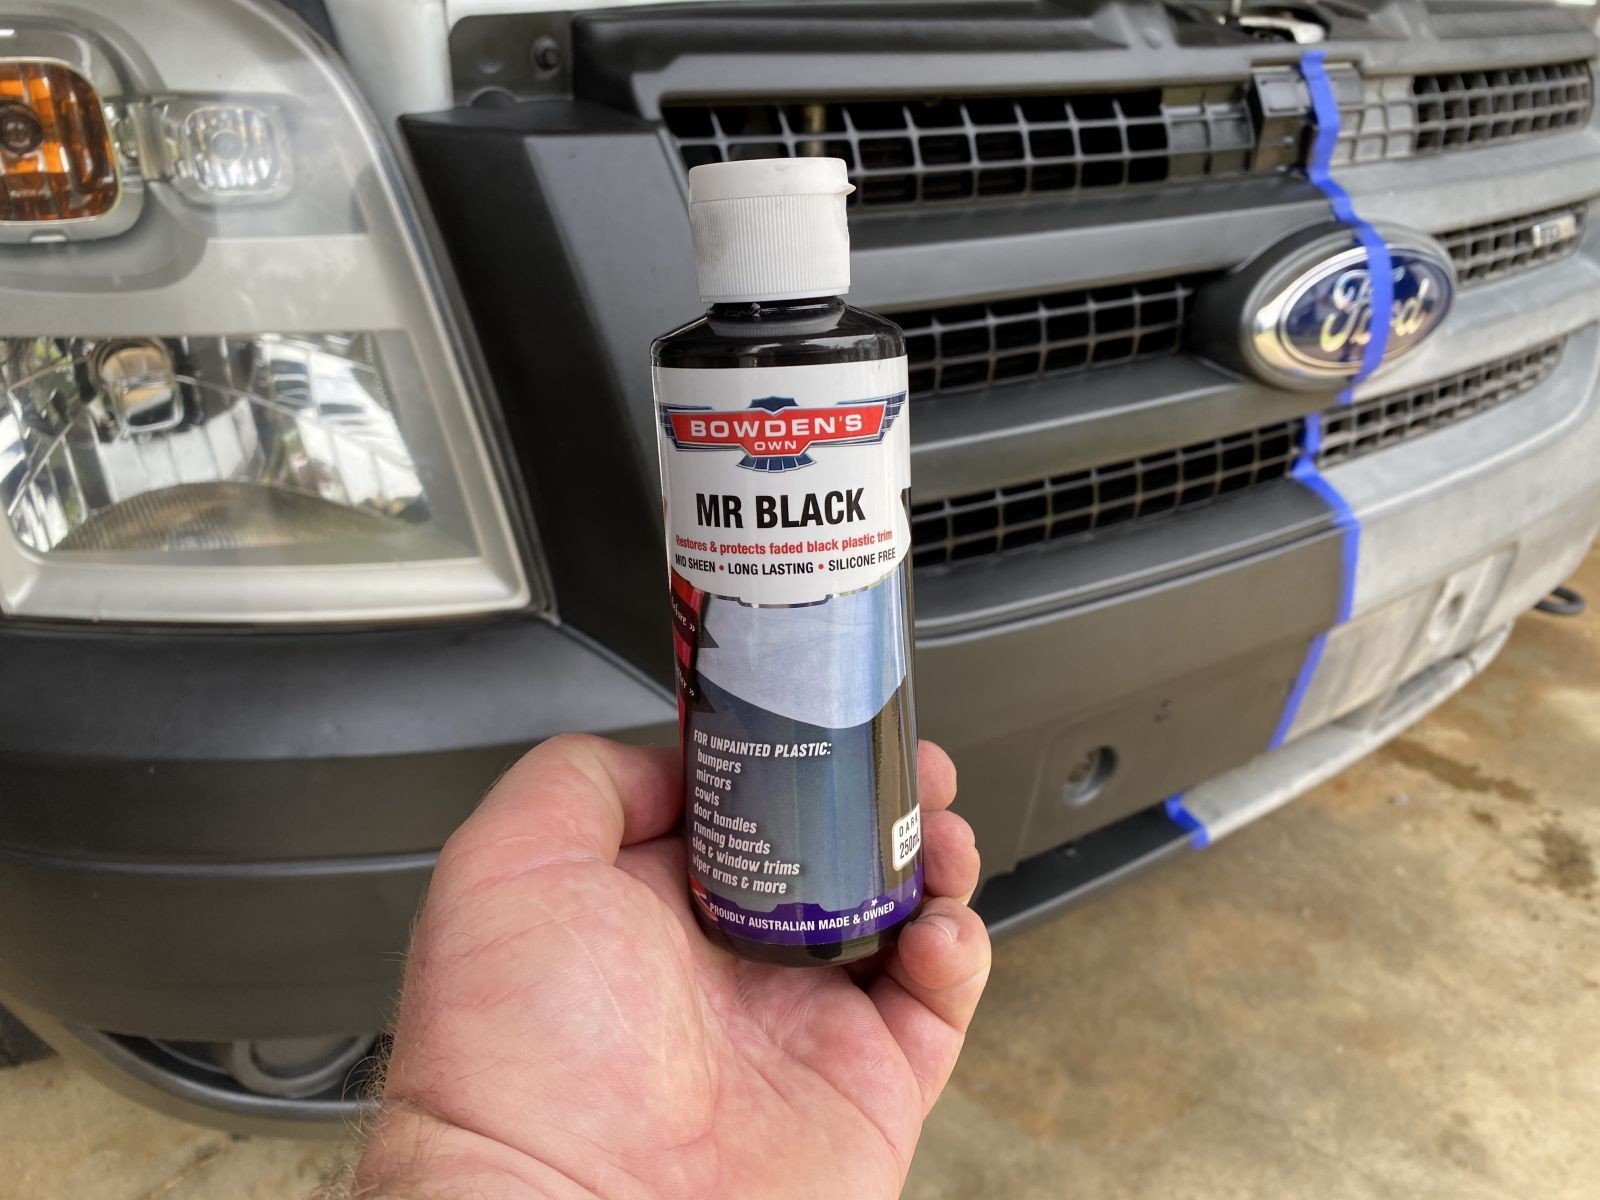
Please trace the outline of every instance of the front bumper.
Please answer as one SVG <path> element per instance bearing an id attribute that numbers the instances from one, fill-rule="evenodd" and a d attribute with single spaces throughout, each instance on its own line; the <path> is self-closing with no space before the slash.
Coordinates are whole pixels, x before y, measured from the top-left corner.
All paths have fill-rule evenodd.
<path id="1" fill-rule="evenodd" d="M 503 620 L 465 627 L 360 634 L 189 636 L 6 629 L 0 700 L 11 717 L 0 729 L 0 995 L 58 1032 L 79 1028 L 92 1052 L 99 1032 L 185 1040 L 291 1037 L 376 1029 L 385 1018 L 409 924 L 437 847 L 496 774 L 527 745 L 561 729 L 582 728 L 630 739 L 669 739 L 673 713 L 665 693 L 566 631 L 539 622 Z M 981 900 L 1000 929 L 1018 929 L 1131 865 L 1159 861 L 1186 837 L 1150 814 L 1151 801 L 1177 792 L 1217 837 L 1297 794 L 1403 728 L 1488 663 L 1507 624 L 1572 571 L 1600 528 L 1600 316 L 1575 299 L 1562 310 L 1574 326 L 1560 367 L 1537 388 L 1500 409 L 1329 472 L 1362 524 L 1352 619 L 1333 630 L 1286 747 L 1262 755 L 1313 637 L 1333 624 L 1340 543 L 1315 497 L 1294 485 L 1274 502 L 1302 505 L 1300 519 L 1251 547 L 1233 516 L 1209 563 L 1205 522 L 1227 508 L 1095 546 L 1092 553 L 1133 553 L 1136 538 L 1182 535 L 1190 551 L 1181 573 L 1114 597 L 1060 605 L 1084 577 L 1115 577 L 1088 553 L 1028 561 L 1036 603 L 975 629 L 944 620 L 967 601 L 925 588 L 917 667 L 925 733 L 951 748 L 963 770 L 963 810 L 977 827 L 992 883 Z M 1574 262 L 1567 286 L 1581 292 L 1591 268 Z M 1109 754 L 1097 779 L 1080 772 L 1097 750 Z M 1434 354 L 1468 366 L 1462 347 L 1446 342 Z"/>
<path id="2" fill-rule="evenodd" d="M 563 629 L 532 619 L 498 619 L 465 626 L 297 635 L 126 633 L 0 627 L 0 924 L 0 998 L 68 1023 L 146 1037 L 220 1041 L 376 1031 L 385 1019 L 412 917 L 437 849 L 498 774 L 534 741 L 572 727 L 632 740 L 670 738 L 676 711 L 665 692 Z"/>
<path id="3" fill-rule="evenodd" d="M 437 846 L 500 769 L 538 737 L 576 726 L 635 740 L 670 738 L 672 712 L 664 694 L 565 632 L 537 622 L 491 622 L 477 628 L 295 638 L 215 637 L 198 646 L 185 639 L 7 631 L 2 687 L 19 718 L 7 726 L 0 756 L 7 788 L 0 814 L 0 995 L 60 1050 L 136 1099 L 194 1120 L 274 1134 L 336 1132 L 358 1107 L 354 1098 L 277 1099 L 172 1070 L 155 1039 L 216 1040 L 302 1036 L 376 1029 L 390 1004 L 404 942 Z M 1600 527 L 1600 334 L 1591 326 L 1573 334 L 1561 367 L 1542 386 L 1501 411 L 1330 472 L 1361 519 L 1363 544 L 1352 619 L 1334 630 L 1286 746 L 1227 764 L 1243 735 L 1266 740 L 1312 637 L 1333 617 L 1306 605 L 1337 550 L 1321 531 L 1135 594 L 920 641 L 918 665 L 928 735 L 951 745 L 964 768 L 963 804 L 991 858 L 981 905 L 997 935 L 1015 932 L 1191 844 L 1223 836 L 1306 790 L 1403 730 L 1489 665 L 1511 621 L 1575 568 Z M 1205 835 L 1188 834 L 1148 805 L 1208 754 L 1225 763 L 1183 796 Z M 1071 804 L 1073 766 L 1094 746 L 1110 746 L 1116 762 L 1086 804 Z M 1015 684 L 985 706 L 962 705 L 962 683 L 979 671 Z M 22 679 L 80 681 L 46 692 L 57 704 L 22 705 Z M 1404 502 L 1376 500 L 1390 471 L 1410 481 Z M 186 758 L 157 757 L 184 730 Z M 1136 644 L 1146 676 L 1118 662 Z"/>
<path id="4" fill-rule="evenodd" d="M 574 727 L 639 741 L 671 738 L 673 713 L 667 693 L 569 632 L 534 620 L 499 620 L 468 626 L 357 634 L 191 636 L 9 628 L 0 635 L 0 780 L 0 995 L 76 1057 L 138 1096 L 193 1118 L 275 1132 L 350 1115 L 353 1100 L 274 1101 L 164 1073 L 140 1039 L 218 1040 L 297 1037 L 378 1029 L 390 1006 L 407 931 L 437 848 L 501 768 L 540 737 Z M 1334 624 L 1342 542 L 1315 496 L 1291 483 L 1272 496 L 1276 516 L 1255 537 L 1227 505 L 1062 556 L 1017 560 L 1029 586 L 1008 588 L 1009 609 L 978 625 L 957 582 L 922 589 L 917 667 L 924 732 L 949 747 L 963 770 L 962 809 L 977 829 L 990 881 L 979 902 L 998 932 L 1016 931 L 1190 841 L 1151 802 L 1177 792 L 1213 838 L 1271 810 L 1397 733 L 1487 665 L 1511 621 L 1572 571 L 1600 529 L 1600 294 L 1586 259 L 1548 274 L 1554 306 L 1529 310 L 1501 335 L 1512 345 L 1567 331 L 1563 362 L 1543 384 L 1501 408 L 1328 472 L 1361 524 L 1351 620 L 1332 629 L 1285 747 L 1263 754 L 1314 637 Z M 1165 576 L 1111 596 L 1084 589 L 1119 576 L 1110 555 L 1170 563 Z M 1462 340 L 1441 339 L 1432 367 L 1472 365 Z M 1504 351 L 1493 338 L 1475 338 L 1471 352 L 1485 359 Z M 1559 312 L 1562 328 L 1515 328 Z M 1184 550 L 1141 543 L 1180 536 Z"/>

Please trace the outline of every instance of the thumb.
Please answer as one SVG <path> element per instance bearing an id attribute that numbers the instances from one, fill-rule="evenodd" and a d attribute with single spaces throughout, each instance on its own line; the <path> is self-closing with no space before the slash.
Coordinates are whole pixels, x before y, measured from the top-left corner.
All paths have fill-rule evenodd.
<path id="1" fill-rule="evenodd" d="M 976 912 L 952 897 L 930 898 L 919 916 L 904 928 L 883 973 L 868 991 L 891 1035 L 895 1038 L 919 1082 L 926 1115 L 948 1082 L 989 973 L 992 955 L 986 927 Z"/>
<path id="2" fill-rule="evenodd" d="M 544 742 L 520 759 L 494 786 L 448 842 L 443 856 L 455 860 L 473 858 L 475 875 L 515 872 L 554 862 L 588 860 L 614 862 L 621 846 L 660 836 L 672 828 L 682 810 L 682 777 L 678 750 L 630 746 L 589 735 L 565 734 Z"/>

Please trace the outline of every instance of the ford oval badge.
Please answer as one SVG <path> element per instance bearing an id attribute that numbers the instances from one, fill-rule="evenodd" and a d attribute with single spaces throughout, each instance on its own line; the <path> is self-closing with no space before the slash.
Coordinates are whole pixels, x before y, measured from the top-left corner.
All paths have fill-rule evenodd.
<path id="1" fill-rule="evenodd" d="M 1245 306 L 1244 348 L 1249 367 L 1270 381 L 1293 387 L 1330 387 L 1357 374 L 1373 330 L 1372 287 L 1366 250 L 1345 227 L 1298 246 L 1275 262 L 1268 252 L 1269 269 L 1259 275 Z M 1390 248 L 1393 294 L 1384 360 L 1386 364 L 1412 351 L 1438 327 L 1450 310 L 1455 288 L 1455 272 L 1448 254 L 1424 236 L 1406 231 L 1384 230 Z"/>

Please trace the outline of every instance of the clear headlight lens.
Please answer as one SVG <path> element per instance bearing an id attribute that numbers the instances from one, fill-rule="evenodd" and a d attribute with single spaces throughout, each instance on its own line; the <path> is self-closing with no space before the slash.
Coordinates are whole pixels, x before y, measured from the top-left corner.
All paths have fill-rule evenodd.
<path id="1" fill-rule="evenodd" d="M 150 126 L 155 153 L 174 185 L 191 200 L 260 201 L 273 199 L 288 193 L 292 180 L 292 166 L 281 111 L 271 103 L 225 103 L 194 99 L 166 101 L 153 108 Z"/>
<path id="2" fill-rule="evenodd" d="M 179 339 L 8 339 L 1 343 L 0 377 L 8 406 L 0 415 L 0 502 L 23 545 L 35 551 L 210 550 L 380 539 L 392 554 L 416 547 L 437 553 L 426 537 L 430 516 L 421 480 L 402 435 L 373 334 Z"/>
<path id="3" fill-rule="evenodd" d="M 122 0 L 104 29 L 92 9 L 45 0 L 30 18 L 0 25 L 0 256 L 0 610 L 20 615 L 104 619 L 215 621 L 377 620 L 523 607 L 533 598 L 500 488 L 502 472 L 394 159 L 340 70 L 285 11 L 250 0 L 186 0 L 178 23 L 167 0 Z"/>

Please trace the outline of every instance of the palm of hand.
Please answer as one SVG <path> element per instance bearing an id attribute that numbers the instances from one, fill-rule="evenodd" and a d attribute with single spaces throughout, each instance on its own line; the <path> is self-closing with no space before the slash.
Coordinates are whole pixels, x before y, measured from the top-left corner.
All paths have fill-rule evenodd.
<path id="1" fill-rule="evenodd" d="M 893 1197 L 902 1184 L 923 1118 L 946 1081 L 987 972 L 988 948 L 982 925 L 961 899 L 977 881 L 970 829 L 946 809 L 955 790 L 947 758 L 924 749 L 923 787 L 928 904 L 875 976 L 860 983 L 840 968 L 800 970 L 744 962 L 711 945 L 698 929 L 686 898 L 681 838 L 669 831 L 679 809 L 676 758 L 585 739 L 558 739 L 528 757 L 496 789 L 445 849 L 413 945 L 382 1118 L 361 1173 L 378 1195 L 450 1195 L 495 1179 L 509 1195 L 639 1197 Z"/>

